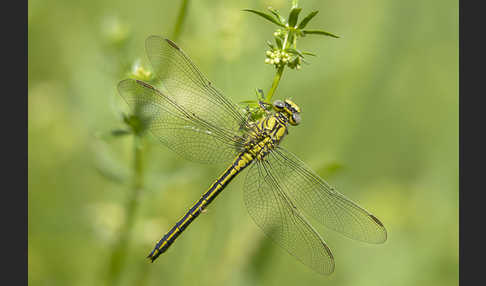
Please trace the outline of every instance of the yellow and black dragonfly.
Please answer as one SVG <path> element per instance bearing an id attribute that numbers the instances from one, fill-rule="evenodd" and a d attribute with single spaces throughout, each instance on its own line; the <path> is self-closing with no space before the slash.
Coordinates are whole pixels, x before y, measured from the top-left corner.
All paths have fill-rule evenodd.
<path id="1" fill-rule="evenodd" d="M 119 93 L 132 109 L 146 119 L 147 129 L 167 147 L 189 160 L 205 163 L 225 163 L 230 166 L 216 179 L 202 196 L 189 210 L 158 242 L 148 257 L 152 262 L 172 245 L 176 239 L 190 224 L 243 169 L 248 168 L 244 185 L 244 200 L 250 216 L 266 235 L 303 263 L 319 273 L 328 274 L 334 271 L 334 259 L 331 251 L 322 238 L 307 220 L 306 216 L 313 218 L 325 226 L 350 238 L 370 243 L 383 243 L 387 238 L 387 232 L 379 219 L 338 192 L 315 173 L 291 152 L 279 146 L 290 125 L 295 126 L 301 122 L 300 109 L 292 100 L 277 100 L 261 119 L 255 120 L 220 92 L 198 69 L 185 53 L 172 41 L 159 36 L 149 36 L 146 41 L 146 49 L 157 83 L 151 84 L 133 79 L 122 80 L 118 86 Z"/>

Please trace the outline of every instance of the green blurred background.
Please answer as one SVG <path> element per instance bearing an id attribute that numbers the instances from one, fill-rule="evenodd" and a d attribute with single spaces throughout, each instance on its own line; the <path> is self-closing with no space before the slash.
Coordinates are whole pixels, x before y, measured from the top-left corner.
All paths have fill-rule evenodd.
<path id="1" fill-rule="evenodd" d="M 340 191 L 372 212 L 384 222 L 390 236 L 384 245 L 371 245 L 351 240 L 326 229 L 319 229 L 335 255 L 336 270 L 330 277 L 316 274 L 266 239 L 247 214 L 242 198 L 242 178 L 237 178 L 196 222 L 178 240 L 167 253 L 151 265 L 145 258 L 156 242 L 199 197 L 224 167 L 201 165 L 183 160 L 151 137 L 145 139 L 144 159 L 146 188 L 138 195 L 138 205 L 118 285 L 458 285 L 458 1 L 389 1 L 385 0 L 339 1 L 300 0 L 304 15 L 313 10 L 321 10 L 308 28 L 321 28 L 340 35 L 339 39 L 311 35 L 299 41 L 299 48 L 317 53 L 300 71 L 286 70 L 275 98 L 291 98 L 302 107 L 302 125 L 291 130 L 283 145 L 294 152 Z M 135 62 L 149 68 L 144 51 L 144 39 L 151 34 L 171 35 L 180 5 L 179 1 L 100 1 L 30 0 L 28 11 L 28 88 L 29 92 L 28 149 L 29 219 L 28 260 L 30 285 L 108 285 L 111 256 L 126 217 L 125 207 L 132 192 L 130 187 L 133 141 L 131 135 L 113 139 L 106 135 L 112 130 L 124 127 L 120 116 L 123 106 L 116 91 L 117 82 L 127 77 Z M 178 43 L 216 86 L 236 102 L 254 98 L 254 88 L 269 89 L 274 73 L 272 66 L 264 64 L 266 40 L 271 40 L 275 27 L 257 16 L 239 10 L 246 8 L 262 10 L 271 5 L 286 14 L 290 7 L 290 0 L 240 1 L 190 1 L 185 25 Z"/>

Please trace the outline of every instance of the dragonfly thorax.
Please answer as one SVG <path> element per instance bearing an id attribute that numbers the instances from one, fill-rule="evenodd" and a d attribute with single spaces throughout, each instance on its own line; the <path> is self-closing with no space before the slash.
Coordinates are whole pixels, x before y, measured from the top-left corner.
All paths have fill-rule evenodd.
<path id="1" fill-rule="evenodd" d="M 245 144 L 245 148 L 255 159 L 261 159 L 279 144 L 288 132 L 289 117 L 282 112 L 276 112 L 265 117 L 257 121 L 252 128 Z"/>
<path id="2" fill-rule="evenodd" d="M 265 156 L 278 145 L 288 132 L 288 125 L 298 125 L 300 122 L 300 107 L 287 98 L 285 101 L 278 100 L 274 102 L 273 107 L 276 113 L 271 113 L 256 122 L 253 126 L 245 143 L 245 150 L 255 158 L 259 160 Z"/>

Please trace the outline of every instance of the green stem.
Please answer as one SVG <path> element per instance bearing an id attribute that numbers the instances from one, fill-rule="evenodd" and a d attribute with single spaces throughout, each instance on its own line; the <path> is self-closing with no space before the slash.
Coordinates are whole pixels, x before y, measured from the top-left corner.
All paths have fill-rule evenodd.
<path id="1" fill-rule="evenodd" d="M 285 36 L 285 38 L 282 46 L 282 50 L 285 50 L 287 48 L 287 44 L 289 33 L 288 31 Z"/>
<path id="2" fill-rule="evenodd" d="M 179 13 L 177 18 L 176 23 L 172 37 L 173 42 L 174 41 L 177 41 L 180 35 L 184 21 L 186 17 L 188 4 L 189 0 L 182 0 L 182 4 L 180 8 Z"/>
<path id="3" fill-rule="evenodd" d="M 277 88 L 283 73 L 285 65 L 281 65 L 277 70 L 271 87 L 269 91 L 266 96 L 266 101 L 267 103 L 271 103 L 272 102 L 271 100 L 273 96 L 276 89 Z"/>
<path id="4" fill-rule="evenodd" d="M 272 104 L 271 100 L 279 83 L 283 73 L 285 65 L 281 64 L 277 69 L 272 85 L 266 97 L 266 102 Z M 284 41 L 282 46 L 282 50 L 283 50 L 287 49 L 289 45 L 288 40 L 289 34 L 288 32 L 285 36 Z"/>
<path id="5" fill-rule="evenodd" d="M 118 241 L 115 243 L 112 254 L 110 259 L 108 277 L 108 285 L 118 285 L 124 263 L 126 259 L 129 242 L 132 228 L 133 228 L 134 220 L 138 204 L 138 200 L 139 194 L 143 187 L 143 153 L 142 138 L 134 135 L 134 148 L 133 169 L 134 169 L 132 181 L 131 192 L 127 200 L 127 204 L 125 210 L 125 219 L 124 223 L 121 227 Z"/>

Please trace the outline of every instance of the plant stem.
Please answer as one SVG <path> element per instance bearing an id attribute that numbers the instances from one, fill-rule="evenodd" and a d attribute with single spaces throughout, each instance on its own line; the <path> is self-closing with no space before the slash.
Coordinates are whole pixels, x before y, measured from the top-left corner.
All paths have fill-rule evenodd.
<path id="1" fill-rule="evenodd" d="M 285 65 L 284 66 L 283 64 L 278 67 L 271 87 L 268 93 L 267 92 L 266 102 L 271 104 L 271 100 L 275 91 L 278 86 L 279 83 L 282 76 Z M 282 50 L 284 50 L 288 48 L 289 46 L 288 40 L 289 36 L 289 32 L 287 32 L 285 36 L 284 41 L 282 46 Z"/>
<path id="2" fill-rule="evenodd" d="M 125 210 L 125 219 L 124 223 L 121 227 L 118 240 L 115 244 L 113 250 L 110 260 L 108 276 L 108 285 L 117 285 L 119 281 L 121 272 L 126 258 L 131 233 L 138 204 L 138 196 L 144 185 L 143 176 L 143 150 L 142 139 L 138 136 L 134 136 L 134 146 L 133 169 L 133 174 L 131 188 L 131 192 L 128 198 Z"/>
<path id="3" fill-rule="evenodd" d="M 267 92 L 266 101 L 267 103 L 271 103 L 272 96 L 273 96 L 276 89 L 277 88 L 283 73 L 285 65 L 281 65 L 277 70 L 271 87 L 268 93 Z"/>
<path id="4" fill-rule="evenodd" d="M 172 37 L 173 42 L 174 41 L 177 41 L 180 35 L 183 24 L 186 17 L 188 4 L 189 0 L 182 0 L 182 4 L 180 8 L 179 13 L 177 18 L 176 23 Z"/>

